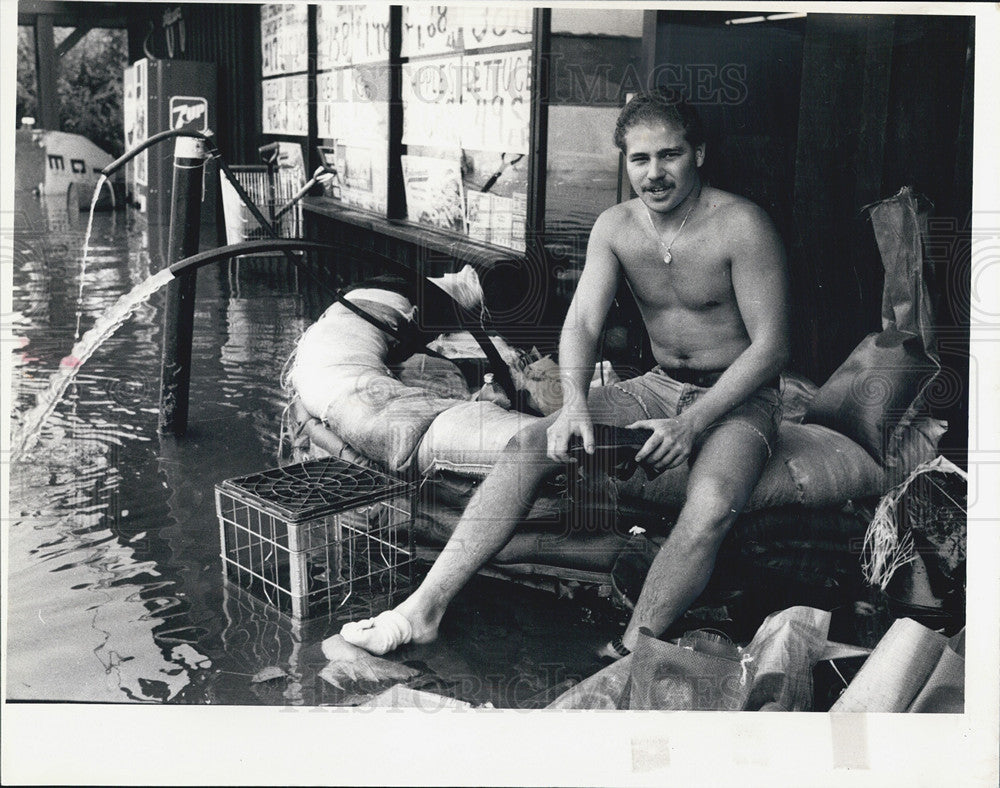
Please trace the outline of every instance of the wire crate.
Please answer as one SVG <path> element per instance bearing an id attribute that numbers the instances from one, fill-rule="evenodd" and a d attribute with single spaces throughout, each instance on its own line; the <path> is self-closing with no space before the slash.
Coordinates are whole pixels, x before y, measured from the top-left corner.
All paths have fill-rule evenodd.
<path id="1" fill-rule="evenodd" d="M 283 238 L 300 238 L 302 231 L 302 213 L 301 202 L 297 204 L 274 221 L 274 216 L 289 203 L 303 185 L 303 177 L 300 168 L 277 168 L 274 172 L 274 193 L 272 197 L 268 169 L 265 165 L 232 165 L 231 169 L 236 179 L 269 222 L 275 224 L 278 235 Z M 221 190 L 225 220 L 227 244 L 270 237 L 257 220 L 226 177 L 221 176 Z"/>
<path id="2" fill-rule="evenodd" d="M 415 502 L 414 485 L 333 457 L 277 468 L 221 482 L 215 487 L 225 577 L 297 620 L 332 614 L 364 617 L 392 605 L 411 586 L 413 558 L 412 525 Z"/>

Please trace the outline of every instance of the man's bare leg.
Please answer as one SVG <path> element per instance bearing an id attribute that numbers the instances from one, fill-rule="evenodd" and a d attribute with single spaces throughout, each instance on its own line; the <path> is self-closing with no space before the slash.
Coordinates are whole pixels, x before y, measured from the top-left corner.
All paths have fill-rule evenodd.
<path id="1" fill-rule="evenodd" d="M 640 627 L 646 627 L 657 637 L 689 608 L 708 583 L 720 545 L 739 513 L 747 503 L 768 458 L 765 443 L 738 424 L 728 424 L 719 427 L 708 436 L 690 472 L 684 506 L 670 535 L 653 562 L 621 642 L 629 650 L 635 647 Z"/>
<path id="2" fill-rule="evenodd" d="M 547 429 L 558 417 L 558 412 L 528 426 L 512 439 L 498 461 L 472 497 L 454 532 L 417 590 L 393 610 L 406 620 L 393 625 L 409 632 L 402 642 L 426 643 L 435 640 L 440 621 L 448 604 L 477 571 L 506 545 L 533 503 L 542 480 L 560 466 L 547 457 Z M 647 415 L 634 397 L 623 394 L 610 385 L 592 391 L 588 398 L 588 406 L 594 423 L 625 425 Z M 364 631 L 349 640 L 370 651 L 365 642 L 367 636 Z M 386 653 L 379 648 L 372 653 Z"/>
<path id="3" fill-rule="evenodd" d="M 546 456 L 546 430 L 555 417 L 551 416 L 529 426 L 512 439 L 498 461 L 473 495 L 453 533 L 418 589 L 395 609 L 408 619 L 413 629 L 412 643 L 430 642 L 435 639 L 440 621 L 448 605 L 461 588 L 509 542 L 518 524 L 531 508 L 542 480 L 558 466 Z"/>
<path id="4" fill-rule="evenodd" d="M 390 620 L 347 624 L 340 635 L 327 639 L 327 643 L 343 636 L 351 643 L 375 654 L 381 654 L 407 642 L 426 643 L 435 640 L 441 619 L 450 601 L 478 570 L 507 544 L 519 523 L 530 509 L 541 481 L 558 466 L 546 456 L 548 426 L 556 419 L 554 414 L 528 426 L 514 437 L 474 494 L 447 543 L 417 590 L 393 610 L 380 615 Z"/>

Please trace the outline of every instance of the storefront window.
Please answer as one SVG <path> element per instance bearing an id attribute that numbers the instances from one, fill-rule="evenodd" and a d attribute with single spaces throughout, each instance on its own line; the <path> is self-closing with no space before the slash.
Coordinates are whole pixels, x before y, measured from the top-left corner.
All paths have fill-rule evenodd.
<path id="1" fill-rule="evenodd" d="M 545 237 L 558 262 L 569 273 L 583 265 L 588 234 L 596 217 L 618 200 L 619 178 L 619 152 L 611 140 L 616 120 L 627 94 L 640 89 L 639 64 L 641 53 L 643 11 L 627 9 L 585 10 L 555 7 L 551 13 L 551 78 L 548 117 Z"/>
<path id="2" fill-rule="evenodd" d="M 308 21 L 308 11 L 306 5 L 278 4 L 261 5 L 262 87 L 263 133 L 299 136 L 308 135 Z"/>
<path id="3" fill-rule="evenodd" d="M 325 157 L 335 161 L 338 178 L 327 187 L 329 196 L 335 197 L 349 205 L 385 214 L 387 203 L 389 76 L 389 12 L 387 6 L 325 3 L 317 5 L 317 65 L 316 88 L 317 136 Z"/>
<path id="4" fill-rule="evenodd" d="M 521 251 L 525 248 L 528 155 L 530 138 L 532 9 L 417 5 L 403 7 L 402 53 L 403 144 L 405 148 L 401 161 L 409 221 L 457 232 L 480 241 Z"/>

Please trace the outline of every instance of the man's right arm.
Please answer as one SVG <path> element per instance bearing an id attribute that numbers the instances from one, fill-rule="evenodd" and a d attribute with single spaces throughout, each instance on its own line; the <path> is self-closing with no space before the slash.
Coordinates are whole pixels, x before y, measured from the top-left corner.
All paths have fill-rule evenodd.
<path id="1" fill-rule="evenodd" d="M 623 206 L 615 206 L 599 215 L 590 234 L 585 265 L 575 292 L 561 333 L 559 359 L 563 406 L 556 420 L 548 429 L 548 457 L 561 462 L 568 461 L 567 448 L 573 435 L 581 435 L 586 452 L 593 453 L 593 430 L 586 399 L 593 373 L 598 342 L 609 309 L 619 283 L 620 265 L 611 243 L 612 233 L 621 225 Z"/>

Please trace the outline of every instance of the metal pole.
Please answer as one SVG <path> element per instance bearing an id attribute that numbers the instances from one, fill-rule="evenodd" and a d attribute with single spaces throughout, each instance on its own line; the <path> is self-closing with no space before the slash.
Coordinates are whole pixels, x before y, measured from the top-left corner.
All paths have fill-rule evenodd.
<path id="1" fill-rule="evenodd" d="M 161 367 L 160 408 L 160 431 L 182 436 L 187 426 L 196 281 L 196 270 L 182 273 L 167 285 L 164 315 L 164 337 Z M 199 245 L 203 175 L 207 151 L 203 140 L 178 136 L 175 145 L 167 265 L 197 253 Z"/>
<path id="2" fill-rule="evenodd" d="M 39 124 L 41 128 L 57 131 L 61 130 L 60 103 L 57 91 L 59 60 L 55 51 L 53 25 L 53 16 L 49 14 L 38 14 L 34 26 Z"/>

